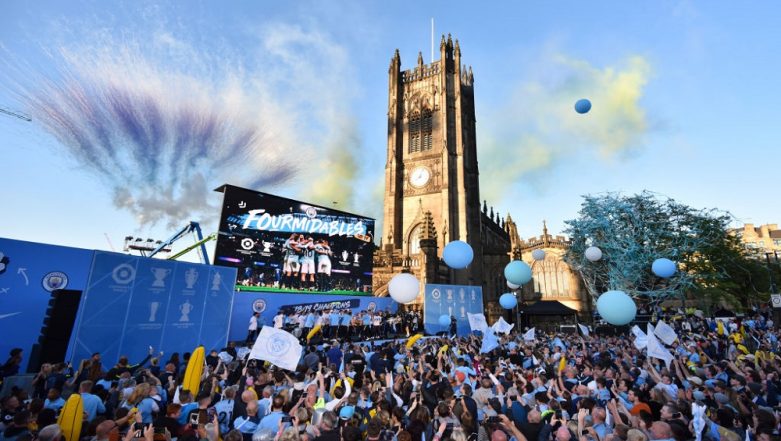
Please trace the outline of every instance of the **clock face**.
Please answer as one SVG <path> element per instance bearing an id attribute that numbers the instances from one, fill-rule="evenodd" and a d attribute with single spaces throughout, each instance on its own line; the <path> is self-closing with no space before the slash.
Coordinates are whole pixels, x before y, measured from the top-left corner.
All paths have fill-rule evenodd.
<path id="1" fill-rule="evenodd" d="M 420 188 L 424 186 L 428 183 L 431 174 L 428 168 L 423 166 L 419 166 L 414 168 L 411 172 L 409 179 L 410 184 L 415 187 Z"/>

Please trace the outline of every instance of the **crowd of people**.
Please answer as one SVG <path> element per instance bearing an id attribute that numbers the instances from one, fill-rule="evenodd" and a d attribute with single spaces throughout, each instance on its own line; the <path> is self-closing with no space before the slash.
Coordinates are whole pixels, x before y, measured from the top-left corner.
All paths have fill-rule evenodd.
<path id="1" fill-rule="evenodd" d="M 779 335 L 766 313 L 759 313 L 720 324 L 711 318 L 692 315 L 660 316 L 675 329 L 678 339 L 666 348 L 675 356 L 668 364 L 638 348 L 630 331 L 616 336 L 537 333 L 532 341 L 524 329 L 504 335 L 487 351 L 482 337 L 473 334 L 454 338 L 430 337 L 414 341 L 405 338 L 375 342 L 350 343 L 335 334 L 325 343 L 307 346 L 295 371 L 284 370 L 259 360 L 247 360 L 248 348 L 233 344 L 209 352 L 199 390 L 185 390 L 181 387 L 188 355 L 174 354 L 164 362 L 159 353 L 132 365 L 125 357 L 106 369 L 99 353 L 74 368 L 64 363 L 43 366 L 34 379 L 32 391 L 15 388 L 1 400 L 0 439 L 22 441 L 57 441 L 63 437 L 55 418 L 70 394 L 80 393 L 84 404 L 83 440 L 108 441 L 129 440 L 288 441 L 442 441 L 446 440 L 583 441 L 767 441 L 779 439 L 781 363 L 777 355 Z M 23 353 L 16 350 L 2 369 L 21 365 Z"/>
<path id="2" fill-rule="evenodd" d="M 422 331 L 423 327 L 422 316 L 418 311 L 411 310 L 404 312 L 397 312 L 373 310 L 365 310 L 354 313 L 349 309 L 335 310 L 309 311 L 298 313 L 281 310 L 277 312 L 269 326 L 289 332 L 303 341 L 313 329 L 317 329 L 322 338 L 350 341 L 385 339 L 412 335 Z M 263 325 L 260 314 L 256 312 L 250 318 L 248 329 L 247 343 L 253 342 Z"/>

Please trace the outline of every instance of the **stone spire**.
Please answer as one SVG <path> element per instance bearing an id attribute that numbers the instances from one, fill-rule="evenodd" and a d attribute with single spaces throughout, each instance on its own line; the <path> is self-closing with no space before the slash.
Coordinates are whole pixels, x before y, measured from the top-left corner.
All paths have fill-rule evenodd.
<path id="1" fill-rule="evenodd" d="M 437 235 L 433 217 L 431 211 L 425 211 L 423 214 L 423 221 L 420 228 L 419 234 L 419 238 L 421 241 L 426 240 L 432 240 L 436 241 Z"/>

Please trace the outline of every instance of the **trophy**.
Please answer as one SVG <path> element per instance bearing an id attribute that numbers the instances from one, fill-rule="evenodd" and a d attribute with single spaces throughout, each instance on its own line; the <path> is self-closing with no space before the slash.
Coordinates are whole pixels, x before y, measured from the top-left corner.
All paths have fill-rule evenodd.
<path id="1" fill-rule="evenodd" d="M 193 268 L 189 268 L 185 273 L 185 278 L 186 288 L 189 289 L 193 289 L 194 286 L 198 279 L 199 275 L 198 271 Z"/>
<path id="2" fill-rule="evenodd" d="M 152 284 L 152 287 L 165 288 L 165 278 L 171 273 L 171 269 L 163 268 L 149 268 L 155 279 Z"/>
<path id="3" fill-rule="evenodd" d="M 192 310 L 193 309 L 193 305 L 189 303 L 186 299 L 185 303 L 181 304 L 179 308 L 181 315 L 179 319 L 179 322 L 189 322 L 189 314 Z"/>
<path id="4" fill-rule="evenodd" d="M 148 321 L 151 322 L 155 322 L 156 320 L 156 314 L 159 308 L 160 304 L 160 302 L 151 302 L 149 305 L 150 313 Z"/>

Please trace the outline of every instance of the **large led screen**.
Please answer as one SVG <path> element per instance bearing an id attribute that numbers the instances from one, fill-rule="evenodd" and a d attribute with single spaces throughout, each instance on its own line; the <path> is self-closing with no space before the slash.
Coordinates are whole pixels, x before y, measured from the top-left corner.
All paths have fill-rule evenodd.
<path id="1" fill-rule="evenodd" d="M 214 264 L 238 268 L 237 289 L 248 291 L 292 292 L 315 292 L 336 294 L 371 295 L 372 279 L 372 256 L 374 249 L 374 219 L 225 184 L 217 190 L 224 192 L 224 198 L 218 238 L 216 246 Z"/>

